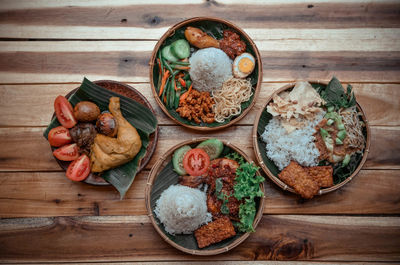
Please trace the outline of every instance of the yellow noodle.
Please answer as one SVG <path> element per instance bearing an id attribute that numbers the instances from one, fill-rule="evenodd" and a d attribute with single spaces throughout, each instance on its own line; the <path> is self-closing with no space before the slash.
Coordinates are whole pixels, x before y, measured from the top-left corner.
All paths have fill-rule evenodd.
<path id="1" fill-rule="evenodd" d="M 215 102 L 213 106 L 213 111 L 215 115 L 215 120 L 220 123 L 224 122 L 224 120 L 241 113 L 241 103 L 248 101 L 253 94 L 252 90 L 252 86 L 250 81 L 245 79 L 231 78 L 223 83 L 222 88 L 219 90 L 211 92 Z"/>

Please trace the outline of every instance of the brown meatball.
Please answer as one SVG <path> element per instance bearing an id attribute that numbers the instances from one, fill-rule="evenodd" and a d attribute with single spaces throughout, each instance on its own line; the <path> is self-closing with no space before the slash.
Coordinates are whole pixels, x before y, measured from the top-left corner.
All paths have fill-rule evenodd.
<path id="1" fill-rule="evenodd" d="M 79 121 L 86 122 L 90 122 L 96 120 L 99 115 L 100 115 L 100 111 L 99 107 L 95 104 L 91 102 L 87 101 L 82 101 L 78 103 L 77 103 L 74 108 L 74 114 L 75 118 Z"/>

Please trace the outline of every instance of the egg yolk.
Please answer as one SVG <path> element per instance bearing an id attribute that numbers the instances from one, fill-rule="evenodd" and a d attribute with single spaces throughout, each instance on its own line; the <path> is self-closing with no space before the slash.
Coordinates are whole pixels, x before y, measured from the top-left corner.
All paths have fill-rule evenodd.
<path id="1" fill-rule="evenodd" d="M 250 59 L 245 57 L 245 58 L 240 59 L 239 63 L 238 64 L 239 71 L 244 73 L 248 73 L 252 71 L 254 66 L 254 64 Z"/>

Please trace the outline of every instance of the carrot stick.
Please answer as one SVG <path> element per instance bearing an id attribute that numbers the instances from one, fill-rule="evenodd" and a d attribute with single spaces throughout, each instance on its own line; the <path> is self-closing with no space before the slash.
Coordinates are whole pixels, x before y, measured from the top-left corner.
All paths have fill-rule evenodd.
<path id="1" fill-rule="evenodd" d="M 186 84 L 184 80 L 180 77 L 179 76 L 178 80 L 183 87 L 186 87 Z"/>
<path id="2" fill-rule="evenodd" d="M 165 84 L 167 79 L 169 75 L 169 70 L 166 70 L 164 74 L 162 80 L 159 93 L 159 97 L 161 96 L 164 89 Z"/>
<path id="3" fill-rule="evenodd" d="M 178 90 L 177 85 L 175 80 L 173 80 L 174 84 L 174 88 L 176 92 Z"/>
<path id="4" fill-rule="evenodd" d="M 180 100 L 179 101 L 180 103 L 184 101 L 188 96 L 191 92 L 192 90 L 192 85 L 191 85 L 188 90 L 189 91 L 187 91 L 180 96 Z"/>
<path id="5" fill-rule="evenodd" d="M 173 67 L 174 69 L 183 70 L 189 70 L 190 68 L 190 66 L 182 66 L 174 65 Z"/>

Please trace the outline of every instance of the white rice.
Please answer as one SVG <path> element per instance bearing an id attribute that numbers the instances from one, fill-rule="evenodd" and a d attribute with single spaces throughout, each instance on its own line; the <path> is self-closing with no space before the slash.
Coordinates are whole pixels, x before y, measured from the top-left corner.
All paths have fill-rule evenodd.
<path id="1" fill-rule="evenodd" d="M 207 212 L 206 198 L 206 194 L 201 190 L 180 185 L 172 185 L 164 191 L 163 191 L 156 203 L 156 207 L 154 211 L 157 217 L 164 225 L 166 232 L 173 234 L 189 234 L 204 224 L 206 224 L 212 220 L 212 215 Z"/>
<path id="2" fill-rule="evenodd" d="M 326 112 L 322 111 L 314 117 L 316 118 L 312 121 L 304 120 L 306 125 L 300 129 L 297 129 L 288 134 L 285 128 L 281 124 L 279 117 L 273 117 L 265 128 L 265 130 L 261 137 L 266 144 L 266 153 L 269 159 L 271 159 L 280 170 L 288 166 L 291 160 L 297 161 L 301 166 L 316 166 L 319 162 L 318 158 L 320 154 L 314 143 L 315 137 L 312 135 L 315 131 L 315 127 L 322 119 L 325 113 Z"/>
<path id="3" fill-rule="evenodd" d="M 189 72 L 191 79 L 193 83 L 193 88 L 202 91 L 208 91 L 217 90 L 221 88 L 224 81 L 232 78 L 232 60 L 228 57 L 226 53 L 219 49 L 215 48 L 204 48 L 206 49 L 201 49 L 196 52 L 189 58 L 190 64 L 190 68 Z"/>

